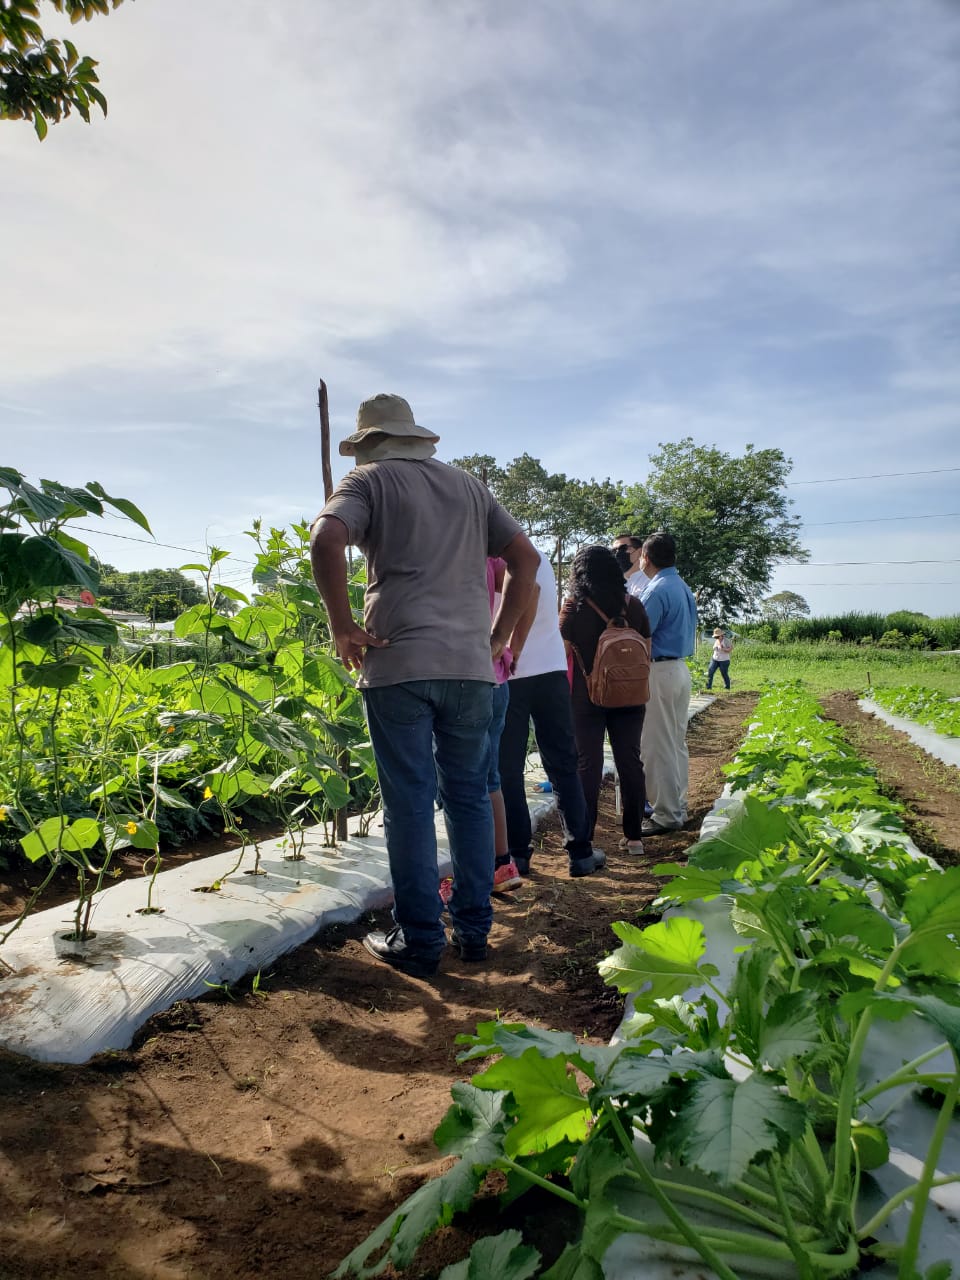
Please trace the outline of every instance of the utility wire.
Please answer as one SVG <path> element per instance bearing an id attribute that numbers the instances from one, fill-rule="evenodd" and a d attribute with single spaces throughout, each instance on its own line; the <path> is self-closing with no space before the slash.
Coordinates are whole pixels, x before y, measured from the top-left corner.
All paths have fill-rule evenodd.
<path id="1" fill-rule="evenodd" d="M 813 587 L 841 587 L 845 588 L 858 587 L 914 586 L 923 587 L 934 585 L 960 585 L 960 580 L 935 582 L 908 580 L 906 581 L 859 582 L 826 582 L 804 583 L 786 583 L 778 584 L 782 587 L 808 588 Z"/>
<path id="2" fill-rule="evenodd" d="M 802 565 L 810 567 L 859 566 L 881 565 L 885 564 L 896 565 L 951 564 L 960 563 L 960 559 L 953 558 L 951 559 L 896 560 L 889 559 L 866 561 L 845 561 L 823 562 L 788 560 L 780 561 L 779 564 L 794 567 Z"/>
<path id="3" fill-rule="evenodd" d="M 928 470 L 908 471 L 896 473 L 883 473 L 827 478 L 823 478 L 786 482 L 787 487 L 828 483 L 835 483 L 848 481 L 869 480 L 881 478 L 896 478 L 923 475 L 936 475 L 960 471 L 960 467 L 952 467 L 948 468 L 939 468 Z"/>
<path id="4" fill-rule="evenodd" d="M 77 525 L 73 527 L 85 533 L 124 540 L 161 548 L 183 551 L 201 558 L 206 557 L 209 553 L 207 549 L 199 550 L 174 544 L 167 544 L 151 539 L 145 539 Z M 230 558 L 233 563 L 254 566 L 255 562 L 234 557 L 231 552 Z"/>
<path id="5" fill-rule="evenodd" d="M 802 522 L 802 527 L 806 528 L 869 523 L 885 523 L 897 521 L 904 521 L 960 517 L 960 512 L 952 513 L 922 514 L 900 516 L 888 516 L 824 522 Z"/>

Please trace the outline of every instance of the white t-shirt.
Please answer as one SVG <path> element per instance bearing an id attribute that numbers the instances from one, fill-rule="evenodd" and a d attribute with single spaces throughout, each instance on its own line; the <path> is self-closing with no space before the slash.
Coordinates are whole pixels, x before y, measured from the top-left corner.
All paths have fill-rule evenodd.
<path id="1" fill-rule="evenodd" d="M 539 551 L 540 563 L 535 577 L 539 592 L 536 615 L 517 664 L 517 669 L 511 679 L 523 678 L 567 669 L 566 653 L 559 630 L 557 600 L 557 582 L 552 566 L 544 553 Z"/>
<path id="2" fill-rule="evenodd" d="M 639 599 L 643 591 L 651 580 L 641 570 L 636 570 L 626 581 L 626 589 L 628 594 Z"/>

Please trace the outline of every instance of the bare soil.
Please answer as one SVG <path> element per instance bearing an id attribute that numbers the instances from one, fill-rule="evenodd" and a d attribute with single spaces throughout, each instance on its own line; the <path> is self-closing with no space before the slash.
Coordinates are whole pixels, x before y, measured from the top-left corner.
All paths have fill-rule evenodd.
<path id="1" fill-rule="evenodd" d="M 658 889 L 651 864 L 683 855 L 724 781 L 720 768 L 736 752 L 754 695 L 724 694 L 690 727 L 690 820 L 686 830 L 650 842 L 645 860 L 620 853 L 612 787 L 605 790 L 596 841 L 609 854 L 607 871 L 571 881 L 557 830 L 547 829 L 530 878 L 517 892 L 498 895 L 490 960 L 471 967 L 448 953 L 437 979 L 421 982 L 393 972 L 369 957 L 359 939 L 382 915 L 321 933 L 261 976 L 259 995 L 244 981 L 231 995 L 181 1003 L 149 1022 L 131 1051 L 101 1056 L 84 1067 L 42 1065 L 0 1054 L 0 1280 L 63 1280 L 93 1276 L 107 1280 L 254 1280 L 267 1271 L 286 1280 L 312 1280 L 325 1275 L 403 1198 L 441 1167 L 431 1136 L 449 1104 L 449 1086 L 470 1074 L 456 1059 L 455 1037 L 491 1017 L 541 1022 L 606 1042 L 620 1020 L 620 998 L 599 981 L 595 962 L 615 944 L 610 922 L 643 917 Z M 913 771 L 913 749 L 874 733 L 868 720 L 842 695 L 828 709 L 860 739 L 856 744 L 868 757 L 881 756 L 883 782 L 915 808 L 917 829 L 945 861 L 960 859 L 957 779 Z M 426 1280 L 466 1253 L 471 1238 L 493 1227 L 493 1200 L 440 1233 L 406 1274 Z M 548 1257 L 559 1250 L 566 1224 L 551 1200 L 550 1214 L 531 1212 L 515 1221 Z M 0 883 L 0 906 L 8 916 L 23 885 Z"/>

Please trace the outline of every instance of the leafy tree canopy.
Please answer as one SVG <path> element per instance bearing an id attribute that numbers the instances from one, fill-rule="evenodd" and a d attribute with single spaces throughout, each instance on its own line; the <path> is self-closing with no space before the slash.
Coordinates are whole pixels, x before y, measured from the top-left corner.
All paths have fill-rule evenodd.
<path id="1" fill-rule="evenodd" d="M 98 602 L 102 607 L 147 614 L 160 622 L 176 617 L 187 607 L 202 602 L 206 597 L 201 587 L 176 569 L 157 569 L 123 572 L 108 564 L 101 564 L 100 569 L 100 584 Z"/>
<path id="2" fill-rule="evenodd" d="M 776 560 L 786 557 L 803 562 L 810 555 L 798 542 L 800 519 L 789 514 L 790 502 L 783 489 L 792 465 L 780 449 L 756 449 L 749 444 L 742 456 L 732 456 L 715 447 L 696 445 L 691 438 L 661 445 L 651 459 L 651 470 L 646 484 L 628 486 L 619 507 L 621 525 L 644 537 L 661 528 L 672 533 L 678 542 L 678 570 L 696 594 L 702 619 L 706 622 L 753 613 L 769 584 Z"/>
<path id="3" fill-rule="evenodd" d="M 571 554 L 579 546 L 592 541 L 606 541 L 623 495 L 622 485 L 608 479 L 601 481 L 572 479 L 561 473 L 549 473 L 538 459 L 525 453 L 502 468 L 491 455 L 475 455 L 453 460 L 454 464 L 483 480 L 497 499 L 524 528 L 530 537 L 550 552 L 560 585 Z"/>
<path id="4" fill-rule="evenodd" d="M 81 57 L 71 40 L 47 39 L 39 22 L 40 0 L 0 0 L 0 119 L 31 119 L 39 139 L 46 137 L 49 122 L 58 122 L 74 109 L 89 124 L 91 107 L 98 106 L 106 116 L 108 102 L 98 87 L 97 62 L 89 56 Z M 123 0 L 47 0 L 57 11 L 68 15 L 72 23 L 90 19 L 97 14 L 107 14 Z"/>
<path id="5" fill-rule="evenodd" d="M 787 621 L 808 616 L 811 610 L 805 598 L 798 594 L 785 590 L 765 598 L 761 603 L 761 612 L 764 618 L 780 621 Z"/>

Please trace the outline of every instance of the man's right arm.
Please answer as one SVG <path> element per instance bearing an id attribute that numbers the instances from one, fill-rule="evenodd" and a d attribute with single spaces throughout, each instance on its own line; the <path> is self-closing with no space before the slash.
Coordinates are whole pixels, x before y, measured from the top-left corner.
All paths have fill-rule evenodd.
<path id="1" fill-rule="evenodd" d="M 390 641 L 373 637 L 355 622 L 350 606 L 347 582 L 346 550 L 348 543 L 347 526 L 337 516 L 320 516 L 312 527 L 310 543 L 311 563 L 314 579 L 325 605 L 338 654 L 347 669 L 361 670 L 366 647 L 385 647 Z"/>

